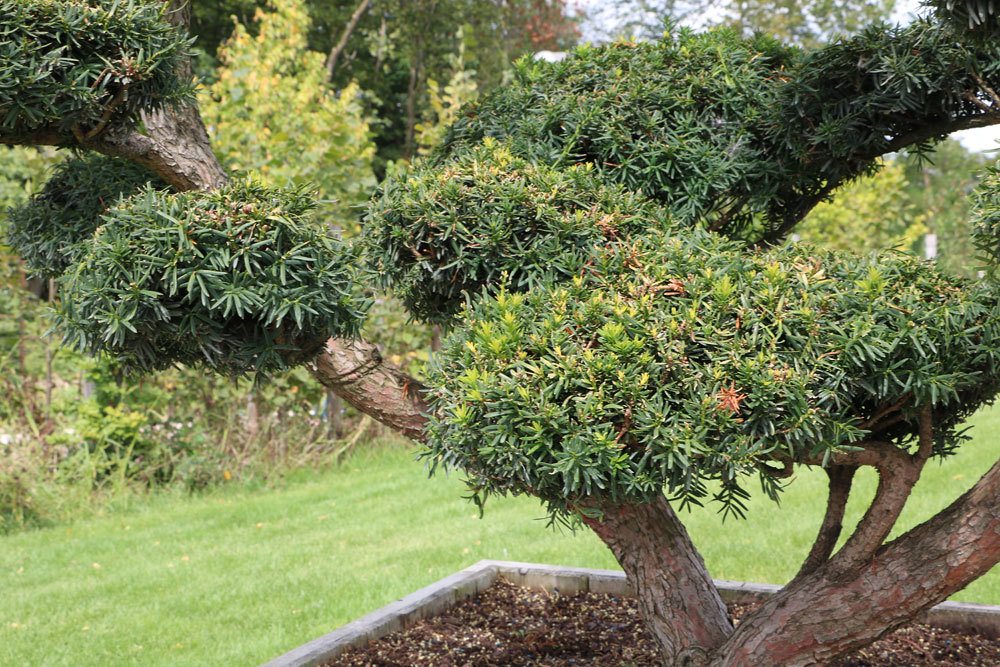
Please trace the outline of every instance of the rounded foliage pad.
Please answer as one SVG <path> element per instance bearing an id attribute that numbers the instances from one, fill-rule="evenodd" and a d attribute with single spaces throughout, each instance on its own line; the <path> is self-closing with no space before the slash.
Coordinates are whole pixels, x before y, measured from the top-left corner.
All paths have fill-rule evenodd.
<path id="1" fill-rule="evenodd" d="M 365 257 L 383 287 L 392 287 L 412 315 L 422 320 L 449 324 L 469 297 L 500 283 L 520 292 L 550 279 L 565 279 L 581 272 L 595 246 L 614 238 L 670 224 L 666 210 L 643 196 L 613 184 L 603 185 L 588 164 L 556 170 L 514 156 L 506 146 L 489 138 L 442 166 L 420 161 L 411 171 L 386 180 L 369 209 L 364 238 Z"/>
<path id="2" fill-rule="evenodd" d="M 557 168 L 588 162 L 602 180 L 642 192 L 665 206 L 680 224 L 703 226 L 749 242 L 779 242 L 809 210 L 841 184 L 877 170 L 877 157 L 906 145 L 918 152 L 928 150 L 943 132 L 927 131 L 945 119 L 976 117 L 988 101 L 984 85 L 1000 90 L 1000 49 L 996 41 L 970 45 L 932 21 L 918 20 L 907 26 L 876 25 L 810 53 L 782 45 L 761 35 L 747 40 L 734 30 L 718 29 L 700 34 L 680 29 L 658 41 L 578 48 L 562 62 L 519 61 L 513 81 L 466 108 L 449 132 L 436 157 L 439 165 L 489 136 L 506 142 L 515 155 Z M 969 99 L 973 90 L 984 99 Z"/>
<path id="3" fill-rule="evenodd" d="M 273 372 L 308 360 L 329 336 L 355 335 L 370 303 L 356 293 L 352 252 L 309 216 L 314 209 L 314 193 L 301 189 L 268 188 L 252 180 L 239 180 L 213 192 L 165 193 L 149 188 L 111 209 L 75 264 L 61 279 L 62 302 L 57 316 L 67 342 L 82 350 L 114 356 L 128 371 L 140 372 L 162 368 L 174 363 L 203 364 L 216 371 L 232 375 Z"/>
<path id="4" fill-rule="evenodd" d="M 958 443 L 958 424 L 998 391 L 1000 303 L 994 284 L 962 282 L 909 255 L 899 253 L 860 258 L 796 245 L 755 253 L 708 231 L 686 230 L 615 244 L 599 253 L 585 276 L 524 294 L 503 291 L 470 307 L 463 327 L 450 335 L 430 376 L 433 411 L 427 456 L 436 462 L 464 469 L 477 492 L 529 493 L 545 500 L 553 511 L 572 510 L 579 501 L 597 496 L 620 502 L 646 502 L 662 490 L 696 504 L 713 492 L 725 509 L 740 512 L 746 495 L 741 477 L 755 471 L 772 495 L 779 490 L 772 469 L 790 461 L 815 461 L 866 436 L 858 423 L 903 396 L 912 398 L 900 421 L 879 426 L 877 438 L 907 448 L 916 434 L 919 405 L 935 405 L 935 455 L 947 454 Z"/>
<path id="5" fill-rule="evenodd" d="M 162 19 L 168 3 L 137 0 L 0 0 L 0 14 L 3 18 L 0 41 L 0 135 L 13 137 L 42 130 L 51 131 L 70 139 L 94 136 L 108 127 L 131 123 L 138 112 L 192 98 L 191 82 L 178 79 L 177 69 L 188 57 L 189 38 L 181 30 Z"/>
<path id="6" fill-rule="evenodd" d="M 168 185 L 142 167 L 127 160 L 90 153 L 73 157 L 60 163 L 41 191 L 27 202 L 10 210 L 8 217 L 7 237 L 10 244 L 23 259 L 34 274 L 47 278 L 58 276 L 77 260 L 82 242 L 88 240 L 100 223 L 100 215 L 124 196 L 132 195 L 147 184 L 158 189 L 168 189 Z"/>

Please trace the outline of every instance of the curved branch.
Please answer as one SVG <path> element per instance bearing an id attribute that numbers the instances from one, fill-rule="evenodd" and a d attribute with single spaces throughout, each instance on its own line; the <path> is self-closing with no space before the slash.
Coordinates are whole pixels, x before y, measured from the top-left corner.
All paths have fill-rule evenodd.
<path id="1" fill-rule="evenodd" d="M 908 455 L 901 449 L 892 447 L 897 454 L 875 466 L 880 477 L 875 497 L 854 532 L 842 548 L 830 561 L 831 568 L 838 573 L 849 573 L 869 562 L 876 551 L 882 546 L 898 519 L 933 450 L 933 422 L 931 405 L 922 406 L 919 414 L 918 447 L 914 455 Z"/>
<path id="2" fill-rule="evenodd" d="M 330 339 L 322 352 L 311 365 L 312 374 L 323 384 L 357 409 L 415 441 L 423 442 L 429 408 L 424 400 L 425 388 L 414 379 L 383 359 L 375 345 L 362 340 Z"/>
<path id="3" fill-rule="evenodd" d="M 835 453 L 829 456 L 829 460 L 825 460 L 823 456 L 805 456 L 795 459 L 797 463 L 824 467 L 830 463 L 847 466 L 892 467 L 900 465 L 907 465 L 911 460 L 908 454 L 902 449 L 889 442 L 874 440 L 867 440 L 851 443 L 852 449 Z"/>
<path id="4" fill-rule="evenodd" d="M 342 33 L 340 38 L 329 54 L 325 64 L 327 74 L 326 79 L 327 83 L 331 82 L 334 76 L 339 58 L 346 47 L 349 40 L 362 16 L 367 12 L 371 4 L 371 0 L 362 0 L 352 14 Z"/>
<path id="5" fill-rule="evenodd" d="M 863 517 L 845 544 L 829 561 L 830 567 L 841 573 L 853 573 L 869 561 L 877 549 L 882 546 L 895 524 L 919 476 L 922 464 L 918 465 L 908 461 L 906 465 L 877 467 L 879 478 L 876 494 Z"/>
<path id="6" fill-rule="evenodd" d="M 912 456 L 905 454 L 902 449 L 894 448 L 903 458 L 895 457 L 891 460 L 876 466 L 879 476 L 879 482 L 875 497 L 854 532 L 842 548 L 830 561 L 831 568 L 840 573 L 852 572 L 870 560 L 874 554 L 882 545 L 897 521 L 932 451 L 933 439 L 931 406 L 926 404 L 920 411 L 918 450 Z"/>
<path id="7" fill-rule="evenodd" d="M 882 421 L 891 414 L 899 412 L 912 398 L 912 393 L 907 393 L 894 403 L 882 405 L 874 411 L 871 417 L 858 423 L 858 428 L 871 431 L 875 429 L 876 426 L 880 426 Z"/>
<path id="8" fill-rule="evenodd" d="M 826 511 L 817 536 L 809 553 L 793 581 L 800 579 L 812 573 L 828 561 L 841 535 L 843 520 L 854 477 L 858 469 L 856 466 L 838 465 L 834 464 L 824 469 L 828 476 L 829 490 Z"/>
<path id="9" fill-rule="evenodd" d="M 779 664 L 786 665 L 826 664 L 838 656 L 865 645 L 916 617 L 921 611 L 959 591 L 1000 562 L 1000 460 L 975 486 L 940 513 L 879 549 L 869 564 L 846 579 L 823 568 L 772 597 L 746 618 L 716 654 L 715 666 Z"/>
<path id="10" fill-rule="evenodd" d="M 899 136 L 886 144 L 884 148 L 873 154 L 867 155 L 864 159 L 874 159 L 888 153 L 897 152 L 909 146 L 964 130 L 979 128 L 1000 124 L 1000 110 L 994 110 L 990 112 L 973 116 L 950 119 L 943 119 L 938 122 L 929 124 L 907 134 Z"/>

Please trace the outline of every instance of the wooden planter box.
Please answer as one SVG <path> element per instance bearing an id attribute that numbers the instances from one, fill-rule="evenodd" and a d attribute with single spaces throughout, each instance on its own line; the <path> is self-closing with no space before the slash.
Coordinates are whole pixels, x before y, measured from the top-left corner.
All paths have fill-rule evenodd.
<path id="1" fill-rule="evenodd" d="M 371 641 L 411 626 L 418 621 L 437 615 L 451 606 L 484 590 L 500 577 L 520 586 L 565 594 L 591 592 L 630 597 L 624 573 L 620 571 L 562 567 L 525 563 L 483 560 L 457 573 L 445 578 L 270 661 L 263 667 L 311 667 L 338 656 L 350 647 L 361 647 Z M 974 632 L 987 637 L 1000 638 L 1000 606 L 945 602 L 933 608 L 917 621 L 938 627 L 967 632 Z M 716 580 L 716 584 L 725 602 L 741 604 L 760 601 L 780 590 L 781 586 Z"/>

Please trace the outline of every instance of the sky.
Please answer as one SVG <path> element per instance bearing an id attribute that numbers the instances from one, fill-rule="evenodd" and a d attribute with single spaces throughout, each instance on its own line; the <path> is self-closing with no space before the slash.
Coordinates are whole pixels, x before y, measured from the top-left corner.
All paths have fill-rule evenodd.
<path id="1" fill-rule="evenodd" d="M 1000 126 L 993 126 L 956 133 L 952 136 L 959 140 L 966 148 L 973 151 L 986 152 L 1000 156 Z M 908 22 L 920 8 L 920 0 L 897 0 L 897 8 L 891 20 L 903 23 Z M 606 10 L 607 3 L 603 0 L 576 0 L 576 4 L 591 17 L 600 17 L 602 8 Z M 599 26 L 584 24 L 584 39 L 593 39 L 593 35 L 599 34 Z"/>

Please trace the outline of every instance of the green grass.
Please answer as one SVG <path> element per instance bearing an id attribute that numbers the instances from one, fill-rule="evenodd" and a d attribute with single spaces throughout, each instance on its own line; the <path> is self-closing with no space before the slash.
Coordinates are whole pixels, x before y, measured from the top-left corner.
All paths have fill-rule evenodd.
<path id="1" fill-rule="evenodd" d="M 255 665 L 482 558 L 490 558 L 597 567 L 616 567 L 608 551 L 588 531 L 574 535 L 546 528 L 542 510 L 532 499 L 491 500 L 483 520 L 462 496 L 460 481 L 439 476 L 430 480 L 402 446 L 387 446 L 356 455 L 344 467 L 320 473 L 302 473 L 277 489 L 233 487 L 200 497 L 163 494 L 99 517 L 65 526 L 0 537 L 0 665 Z M 786 493 L 781 508 L 761 499 L 752 505 L 748 522 L 722 521 L 711 508 L 684 516 L 715 577 L 779 583 L 788 578 L 809 546 L 825 501 L 825 475 L 802 473 Z M 954 460 L 929 466 L 902 520 L 906 526 L 927 518 L 971 484 L 1000 456 L 1000 408 L 976 416 L 975 439 Z M 1000 571 L 995 570 L 956 597 L 965 600 L 1000 604 Z M 856 518 L 865 499 L 856 497 L 850 508 Z M 870 497 L 873 479 L 869 475 L 862 490 Z"/>

